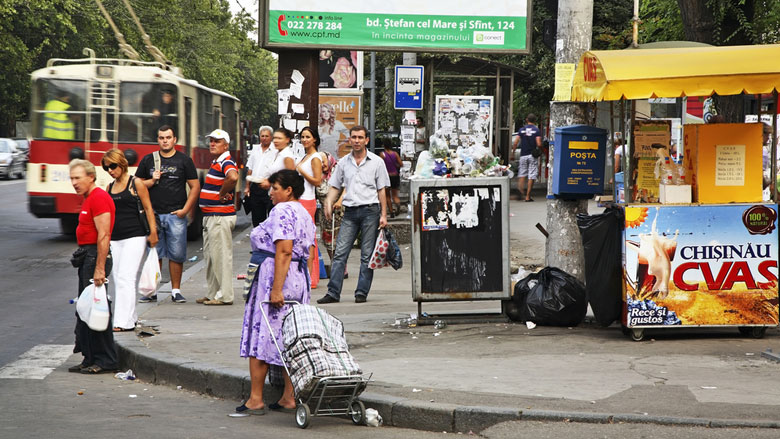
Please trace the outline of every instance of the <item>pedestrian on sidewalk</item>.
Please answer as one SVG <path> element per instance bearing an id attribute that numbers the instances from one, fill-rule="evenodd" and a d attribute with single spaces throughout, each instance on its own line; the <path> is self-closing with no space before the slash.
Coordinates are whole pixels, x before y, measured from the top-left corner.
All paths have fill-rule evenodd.
<path id="1" fill-rule="evenodd" d="M 193 160 L 185 154 L 176 150 L 177 139 L 175 129 L 167 125 L 163 125 L 157 131 L 159 151 L 144 156 L 140 162 L 135 174 L 144 184 L 149 191 L 152 207 L 159 218 L 158 242 L 156 248 L 162 267 L 162 259 L 168 259 L 171 285 L 171 297 L 173 302 L 182 303 L 187 302 L 180 289 L 184 262 L 186 258 L 187 232 L 188 216 L 193 216 L 200 189 L 200 184 Z M 157 302 L 157 296 L 154 292 L 151 296 L 141 298 L 139 302 Z"/>
<path id="2" fill-rule="evenodd" d="M 399 195 L 400 185 L 400 170 L 403 164 L 399 155 L 393 148 L 390 138 L 385 137 L 378 139 L 383 148 L 379 155 L 384 161 L 389 178 L 390 184 L 390 189 L 386 189 L 386 195 L 387 199 L 386 204 L 390 210 L 390 216 L 393 217 L 400 212 L 400 199 Z"/>
<path id="3" fill-rule="evenodd" d="M 299 200 L 311 217 L 313 225 L 315 222 L 315 216 L 317 208 L 317 204 L 315 188 L 319 186 L 323 180 L 322 171 L 322 162 L 318 149 L 320 142 L 319 133 L 310 127 L 306 127 L 301 130 L 300 138 L 305 150 L 305 155 L 297 165 L 296 170 L 304 178 L 304 191 Z M 311 288 L 316 289 L 318 285 L 320 276 L 317 242 L 315 238 L 313 247 L 308 259 L 308 265 L 311 278 Z"/>
<path id="4" fill-rule="evenodd" d="M 273 207 L 268 194 L 268 188 L 263 188 L 259 182 L 267 180 L 271 173 L 270 169 L 276 158 L 278 151 L 271 143 L 273 135 L 273 129 L 269 126 L 263 126 L 259 130 L 260 147 L 253 149 L 246 164 L 247 168 L 247 173 L 246 184 L 244 190 L 244 194 L 248 201 L 252 217 L 252 223 L 254 227 L 266 220 L 271 209 Z"/>
<path id="5" fill-rule="evenodd" d="M 534 201 L 531 197 L 531 192 L 534 182 L 538 177 L 539 162 L 538 157 L 534 157 L 533 153 L 536 148 L 541 148 L 542 144 L 541 133 L 537 125 L 537 117 L 531 112 L 526 118 L 526 125 L 519 130 L 513 144 L 512 156 L 514 156 L 514 150 L 520 147 L 520 157 L 518 167 L 518 175 L 517 188 L 521 195 L 524 193 L 523 186 L 525 186 L 525 201 L 530 202 Z"/>
<path id="6" fill-rule="evenodd" d="M 71 262 L 78 270 L 78 295 L 93 281 L 96 287 L 104 285 L 112 268 L 112 260 L 110 250 L 111 233 L 115 219 L 115 208 L 111 197 L 102 189 L 96 186 L 96 171 L 94 165 L 87 160 L 75 159 L 68 163 L 71 183 L 77 195 L 85 197 L 80 209 L 76 236 L 79 247 L 73 255 Z M 86 322 L 82 321 L 76 311 L 75 342 L 73 353 L 82 353 L 83 359 L 79 365 L 71 366 L 67 371 L 88 374 L 96 374 L 117 369 L 119 365 L 110 318 L 106 331 L 97 331 L 90 329 Z"/>
<path id="7" fill-rule="evenodd" d="M 372 284 L 373 272 L 368 265 L 376 240 L 379 229 L 387 226 L 386 211 L 386 200 L 385 189 L 391 184 L 383 161 L 379 156 L 367 151 L 366 146 L 369 140 L 367 128 L 359 125 L 350 128 L 350 143 L 353 151 L 339 161 L 329 181 L 330 188 L 325 206 L 325 217 L 330 220 L 334 202 L 344 190 L 343 204 L 345 211 L 337 240 L 336 247 L 327 294 L 316 302 L 323 304 L 339 302 L 344 278 L 344 271 L 351 248 L 359 232 L 361 233 L 361 260 L 359 276 L 355 296 L 355 303 L 365 303 Z"/>
<path id="8" fill-rule="evenodd" d="M 269 170 L 269 175 L 283 169 L 295 170 L 296 162 L 297 161 L 292 147 L 292 141 L 293 133 L 285 128 L 277 128 L 273 134 L 273 143 L 278 152 L 276 157 Z M 270 190 L 271 184 L 268 180 L 266 180 L 260 183 L 265 189 Z"/>
<path id="9" fill-rule="evenodd" d="M 320 206 L 317 218 L 322 240 L 325 246 L 329 262 L 332 265 L 334 253 L 334 243 L 340 229 L 341 219 L 343 216 L 342 201 L 341 197 L 334 203 L 331 218 L 327 219 L 324 213 L 324 208 L 327 197 L 327 189 L 324 193 L 318 189 L 317 194 L 317 200 Z M 326 187 L 329 191 L 329 185 L 326 183 L 329 181 L 337 163 L 335 158 L 327 152 L 320 151 L 323 169 L 323 178 Z M 349 277 L 345 266 L 345 279 Z"/>
<path id="10" fill-rule="evenodd" d="M 209 142 L 209 150 L 214 160 L 206 176 L 199 200 L 199 206 L 203 214 L 203 250 L 206 262 L 206 275 L 208 288 L 207 295 L 195 301 L 207 305 L 232 305 L 234 299 L 233 282 L 233 246 L 232 231 L 235 226 L 236 218 L 233 193 L 238 179 L 238 170 L 228 150 L 230 141 L 229 135 L 225 130 L 217 129 L 206 136 Z"/>
<path id="11" fill-rule="evenodd" d="M 309 214 L 299 200 L 304 191 L 304 180 L 299 174 L 291 170 L 281 170 L 271 175 L 269 179 L 272 185 L 270 196 L 274 206 L 267 220 L 254 228 L 250 235 L 252 254 L 250 262 L 259 265 L 246 302 L 240 348 L 241 357 L 248 358 L 251 383 L 250 395 L 246 402 L 236 408 L 237 412 L 259 415 L 265 414 L 263 395 L 265 379 L 270 365 L 283 366 L 275 342 L 282 343 L 282 321 L 291 305 L 285 305 L 285 301 L 296 301 L 302 304 L 310 303 L 310 281 L 306 262 L 314 243 L 316 230 Z M 293 387 L 289 376 L 284 371 L 284 388 L 282 396 L 277 402 L 268 407 L 273 410 L 292 411 L 296 406 Z M 263 311 L 268 318 L 268 322 L 264 322 Z"/>
<path id="12" fill-rule="evenodd" d="M 137 319 L 136 307 L 137 273 L 146 252 L 147 242 L 150 247 L 156 246 L 158 242 L 156 222 L 148 191 L 142 180 L 128 174 L 128 163 L 123 152 L 118 149 L 111 149 L 102 157 L 102 167 L 115 180 L 108 186 L 107 191 L 113 200 L 115 207 L 115 221 L 110 240 L 111 252 L 116 266 L 112 273 L 114 288 L 113 332 L 117 332 L 134 330 Z M 141 202 L 150 232 L 148 236 L 139 215 L 138 200 Z"/>

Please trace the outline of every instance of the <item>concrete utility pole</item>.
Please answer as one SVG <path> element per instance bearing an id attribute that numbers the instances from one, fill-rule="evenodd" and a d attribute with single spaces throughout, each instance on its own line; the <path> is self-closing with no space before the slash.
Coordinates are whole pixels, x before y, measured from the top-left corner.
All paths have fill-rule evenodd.
<path id="1" fill-rule="evenodd" d="M 587 213 L 587 200 L 568 201 L 557 199 L 547 199 L 547 228 L 549 235 L 546 244 L 546 265 L 557 267 L 584 281 L 584 255 L 579 230 L 576 223 L 576 213 Z M 593 0 L 559 0 L 558 7 L 556 51 L 556 63 L 570 63 L 577 64 L 581 55 L 591 47 L 593 12 Z M 588 116 L 588 104 L 565 102 L 552 102 L 550 108 L 550 137 L 553 138 L 557 127 L 590 123 Z M 548 182 L 548 195 L 552 194 L 552 179 L 556 177 L 552 175 Z M 550 150 L 550 169 L 552 170 L 553 151 Z"/>

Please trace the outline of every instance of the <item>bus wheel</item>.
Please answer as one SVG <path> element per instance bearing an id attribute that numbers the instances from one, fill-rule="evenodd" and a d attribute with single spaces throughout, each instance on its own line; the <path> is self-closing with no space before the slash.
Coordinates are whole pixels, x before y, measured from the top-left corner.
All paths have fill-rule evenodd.
<path id="1" fill-rule="evenodd" d="M 188 226 L 187 233 L 187 241 L 195 241 L 199 240 L 202 236 L 202 222 L 203 220 L 202 213 L 199 207 L 195 206 L 195 212 L 193 222 Z"/>
<path id="2" fill-rule="evenodd" d="M 67 235 L 75 235 L 78 224 L 78 215 L 73 214 L 71 215 L 64 215 L 60 217 L 60 223 L 61 233 Z"/>

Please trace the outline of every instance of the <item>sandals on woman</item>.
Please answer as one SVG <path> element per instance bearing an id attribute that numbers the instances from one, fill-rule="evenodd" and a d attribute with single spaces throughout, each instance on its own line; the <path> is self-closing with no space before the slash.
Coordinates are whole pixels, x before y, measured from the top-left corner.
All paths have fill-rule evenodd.
<path id="1" fill-rule="evenodd" d="M 135 328 L 128 328 L 114 327 L 113 330 L 113 332 L 125 332 L 134 331 Z"/>

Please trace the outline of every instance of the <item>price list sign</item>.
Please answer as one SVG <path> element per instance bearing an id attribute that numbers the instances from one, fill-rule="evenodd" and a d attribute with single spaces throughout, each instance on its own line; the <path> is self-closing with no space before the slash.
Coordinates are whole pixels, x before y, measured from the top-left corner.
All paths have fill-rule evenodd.
<path id="1" fill-rule="evenodd" d="M 716 145 L 715 178 L 715 186 L 743 186 L 745 183 L 745 145 Z"/>

